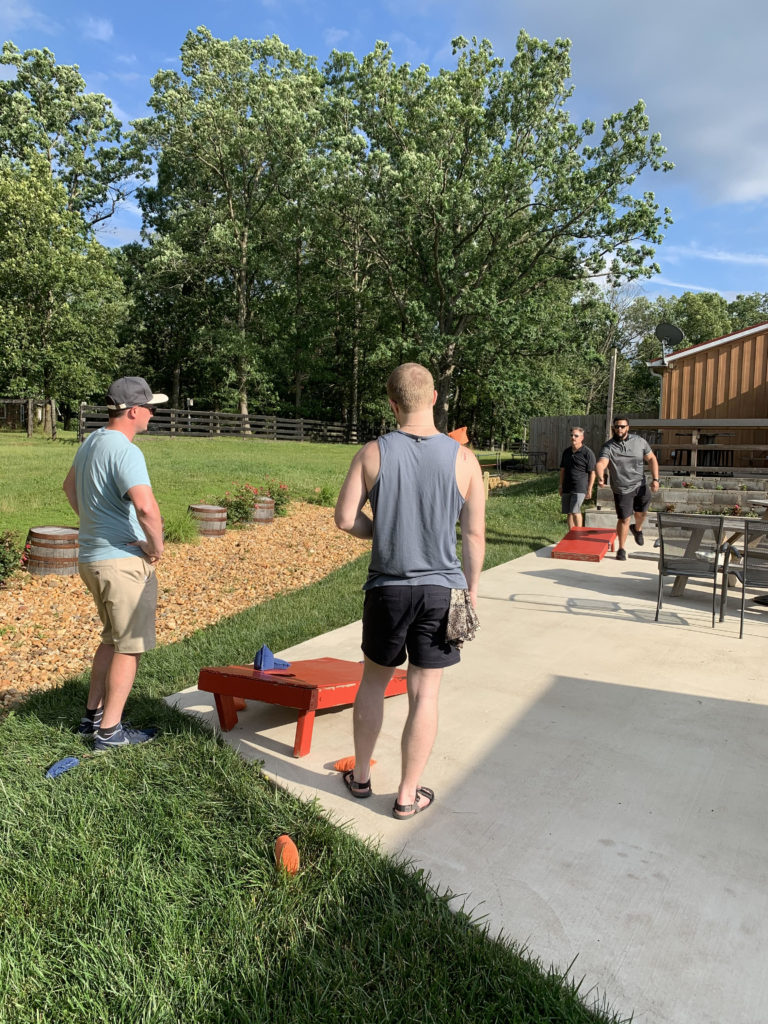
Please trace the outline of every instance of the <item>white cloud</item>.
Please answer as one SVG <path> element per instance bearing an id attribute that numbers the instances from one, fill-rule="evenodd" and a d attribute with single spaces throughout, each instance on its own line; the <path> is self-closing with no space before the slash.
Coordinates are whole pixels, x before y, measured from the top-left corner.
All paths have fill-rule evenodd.
<path id="1" fill-rule="evenodd" d="M 663 254 L 671 260 L 681 257 L 688 259 L 696 259 L 731 264 L 754 266 L 768 266 L 768 255 L 735 252 L 719 249 L 702 249 L 694 245 L 684 246 L 676 246 L 664 247 Z"/>
<path id="2" fill-rule="evenodd" d="M 328 28 L 323 33 L 323 38 L 326 45 L 331 48 L 336 48 L 338 43 L 342 42 L 345 39 L 349 38 L 350 34 L 347 30 L 334 28 Z"/>
<path id="3" fill-rule="evenodd" d="M 398 64 L 409 63 L 413 68 L 423 64 L 429 64 L 430 58 L 430 50 L 402 32 L 395 31 L 390 33 L 388 41 L 392 48 L 394 60 Z"/>
<path id="4" fill-rule="evenodd" d="M 45 14 L 35 8 L 25 0 L 0 0 L 0 32 L 4 37 L 23 29 L 34 29 L 42 31 L 55 33 L 59 30 L 59 26 Z"/>
<path id="5" fill-rule="evenodd" d="M 678 290 L 702 292 L 717 291 L 717 289 L 708 286 L 672 281 L 661 276 L 655 276 L 651 283 L 655 286 L 661 286 Z"/>
<path id="6" fill-rule="evenodd" d="M 107 42 L 111 40 L 114 34 L 112 22 L 104 18 L 99 18 L 89 17 L 81 23 L 84 36 L 88 38 L 103 42 Z"/>
<path id="7" fill-rule="evenodd" d="M 744 202 L 768 197 L 768 105 L 765 101 L 765 40 L 768 33 L 768 4 L 763 0 L 731 0 L 725 8 L 720 0 L 699 0 L 694 8 L 667 0 L 647 0 L 641 5 L 602 0 L 574 4 L 573 0 L 515 0 L 515 4 L 500 4 L 495 0 L 444 0 L 443 17 L 446 32 L 490 37 L 497 53 L 512 59 L 519 29 L 542 39 L 570 38 L 574 91 L 571 107 L 577 117 L 592 116 L 596 120 L 645 98 L 652 130 L 660 131 L 670 159 L 676 163 L 675 181 L 684 180 L 708 202 Z"/>
<path id="8" fill-rule="evenodd" d="M 126 54 L 124 55 L 117 55 L 115 59 L 119 63 L 127 65 L 131 65 L 136 64 L 137 58 L 135 54 Z"/>

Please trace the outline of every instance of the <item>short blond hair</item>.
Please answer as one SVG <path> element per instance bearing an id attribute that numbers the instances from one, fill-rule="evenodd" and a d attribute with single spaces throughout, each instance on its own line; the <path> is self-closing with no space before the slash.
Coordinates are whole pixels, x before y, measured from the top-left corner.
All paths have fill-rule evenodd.
<path id="1" fill-rule="evenodd" d="M 411 362 L 400 365 L 391 373 L 387 381 L 387 394 L 390 400 L 396 403 L 404 412 L 408 413 L 432 406 L 435 388 L 432 373 L 420 364 Z"/>

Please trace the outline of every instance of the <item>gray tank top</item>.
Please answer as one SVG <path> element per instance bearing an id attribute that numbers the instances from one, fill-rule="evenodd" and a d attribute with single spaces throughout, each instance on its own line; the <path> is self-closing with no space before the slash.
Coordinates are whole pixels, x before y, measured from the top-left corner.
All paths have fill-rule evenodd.
<path id="1" fill-rule="evenodd" d="M 364 590 L 385 585 L 432 585 L 465 589 L 467 585 L 456 552 L 456 524 L 464 501 L 456 484 L 455 471 L 458 443 L 444 434 L 421 437 L 395 431 L 379 438 L 380 470 L 369 496 L 374 517 L 372 555 Z"/>

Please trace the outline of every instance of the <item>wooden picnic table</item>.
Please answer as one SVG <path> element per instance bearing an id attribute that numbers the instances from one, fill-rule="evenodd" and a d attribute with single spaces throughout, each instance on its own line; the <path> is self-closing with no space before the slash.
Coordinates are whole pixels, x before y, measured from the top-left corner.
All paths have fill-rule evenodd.
<path id="1" fill-rule="evenodd" d="M 732 531 L 725 541 L 729 544 L 733 544 L 745 535 L 745 517 L 731 516 L 724 516 L 724 526 Z M 697 550 L 702 540 L 707 527 L 703 527 L 699 530 L 693 530 L 687 546 L 684 557 L 694 558 Z M 684 595 L 689 576 L 677 576 L 670 594 L 675 597 Z M 763 509 L 762 519 L 768 519 L 768 500 L 749 500 L 749 504 Z"/>

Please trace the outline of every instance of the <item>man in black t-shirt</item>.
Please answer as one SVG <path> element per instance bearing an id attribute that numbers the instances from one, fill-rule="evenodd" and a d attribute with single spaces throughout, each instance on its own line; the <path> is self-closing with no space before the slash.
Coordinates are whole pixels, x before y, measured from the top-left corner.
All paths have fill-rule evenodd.
<path id="1" fill-rule="evenodd" d="M 560 482 L 559 489 L 562 512 L 567 515 L 568 529 L 582 526 L 583 520 L 581 509 L 582 502 L 591 495 L 595 479 L 596 458 L 592 450 L 584 445 L 584 430 L 580 427 L 573 427 L 570 432 L 572 445 L 563 452 L 560 467 Z"/>

